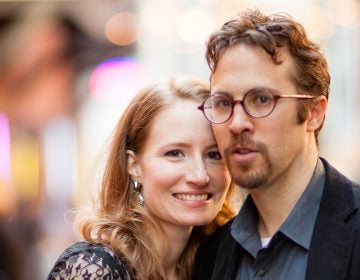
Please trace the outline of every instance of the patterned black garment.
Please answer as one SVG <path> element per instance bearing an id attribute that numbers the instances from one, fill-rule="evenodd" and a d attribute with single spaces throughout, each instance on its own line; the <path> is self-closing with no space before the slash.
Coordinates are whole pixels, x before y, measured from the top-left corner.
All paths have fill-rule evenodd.
<path id="1" fill-rule="evenodd" d="M 111 250 L 101 245 L 96 245 L 83 241 L 81 241 L 74 244 L 64 251 L 63 253 L 56 262 L 49 274 L 47 280 L 70 280 L 74 279 L 94 280 L 99 279 L 112 280 L 130 280 L 125 264 L 118 260 L 118 259 Z"/>

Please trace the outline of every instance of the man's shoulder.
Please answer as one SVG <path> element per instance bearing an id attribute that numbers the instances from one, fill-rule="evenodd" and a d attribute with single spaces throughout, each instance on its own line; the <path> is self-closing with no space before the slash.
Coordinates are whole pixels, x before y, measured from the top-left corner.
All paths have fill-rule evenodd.
<path id="1" fill-rule="evenodd" d="M 233 218 L 225 224 L 219 228 L 209 236 L 201 243 L 197 252 L 197 258 L 200 259 L 207 259 L 208 257 L 213 258 L 215 257 L 219 249 L 220 245 L 223 241 L 231 236 L 231 226 L 234 219 L 235 218 Z"/>
<path id="2" fill-rule="evenodd" d="M 220 227 L 214 232 L 209 236 L 206 239 L 202 245 L 207 245 L 221 242 L 225 237 L 230 235 L 231 233 L 231 226 L 235 218 L 233 218 L 226 223 Z"/>
<path id="3" fill-rule="evenodd" d="M 198 280 L 199 279 L 210 279 L 215 265 L 216 258 L 220 248 L 225 240 L 229 240 L 231 237 L 231 226 L 234 219 L 233 219 L 228 222 L 219 228 L 202 242 L 198 250 L 196 255 L 195 264 L 194 279 Z"/>
<path id="4" fill-rule="evenodd" d="M 338 185 L 342 185 L 347 186 L 353 189 L 357 196 L 360 190 L 360 184 L 353 181 L 347 177 L 338 170 L 327 161 L 323 158 L 321 158 L 323 164 L 325 169 L 326 175 L 326 182 L 324 183 L 335 183 Z"/>
<path id="5" fill-rule="evenodd" d="M 349 216 L 356 219 L 360 219 L 359 211 L 358 211 L 360 204 L 360 185 L 357 183 L 351 180 L 326 161 L 327 160 L 322 159 L 325 169 L 325 185 L 322 202 L 322 206 L 321 210 L 327 210 L 325 212 L 330 216 L 334 217 L 334 215 L 341 219 L 345 218 L 347 220 Z M 353 215 L 353 214 L 357 212 L 357 215 Z"/>

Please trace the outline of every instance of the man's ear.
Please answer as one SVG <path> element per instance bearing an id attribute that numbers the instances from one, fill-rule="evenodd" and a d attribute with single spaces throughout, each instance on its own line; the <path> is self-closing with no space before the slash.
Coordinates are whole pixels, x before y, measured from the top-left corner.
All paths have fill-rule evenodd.
<path id="1" fill-rule="evenodd" d="M 309 115 L 307 122 L 307 131 L 309 132 L 313 132 L 318 129 L 322 125 L 324 120 L 327 107 L 327 98 L 323 95 L 318 97 L 313 100 L 310 108 Z"/>
<path id="2" fill-rule="evenodd" d="M 127 150 L 127 168 L 128 172 L 131 177 L 131 178 L 136 179 L 140 178 L 140 168 L 138 159 L 134 152 L 135 151 Z"/>

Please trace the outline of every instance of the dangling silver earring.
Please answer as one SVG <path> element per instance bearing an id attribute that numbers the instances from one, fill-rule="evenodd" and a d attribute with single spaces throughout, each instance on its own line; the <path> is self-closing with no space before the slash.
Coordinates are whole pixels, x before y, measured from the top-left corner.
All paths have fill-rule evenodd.
<path id="1" fill-rule="evenodd" d="M 133 180 L 133 184 L 134 188 L 135 191 L 139 191 L 140 189 L 140 184 L 137 180 Z"/>
<path id="2" fill-rule="evenodd" d="M 133 181 L 133 185 L 134 189 L 138 194 L 139 201 L 141 206 L 144 206 L 144 198 L 140 191 L 141 185 L 136 179 L 134 180 Z"/>

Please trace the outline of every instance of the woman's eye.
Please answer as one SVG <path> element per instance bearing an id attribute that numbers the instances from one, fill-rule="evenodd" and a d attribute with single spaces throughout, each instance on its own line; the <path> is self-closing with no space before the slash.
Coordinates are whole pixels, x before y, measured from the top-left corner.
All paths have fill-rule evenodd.
<path id="1" fill-rule="evenodd" d="M 212 151 L 208 153 L 207 154 L 207 158 L 215 160 L 221 160 L 222 158 L 220 152 L 216 151 Z"/>
<path id="2" fill-rule="evenodd" d="M 182 151 L 178 150 L 173 150 L 166 152 L 166 154 L 164 155 L 171 157 L 179 157 L 183 156 L 183 155 Z"/>

